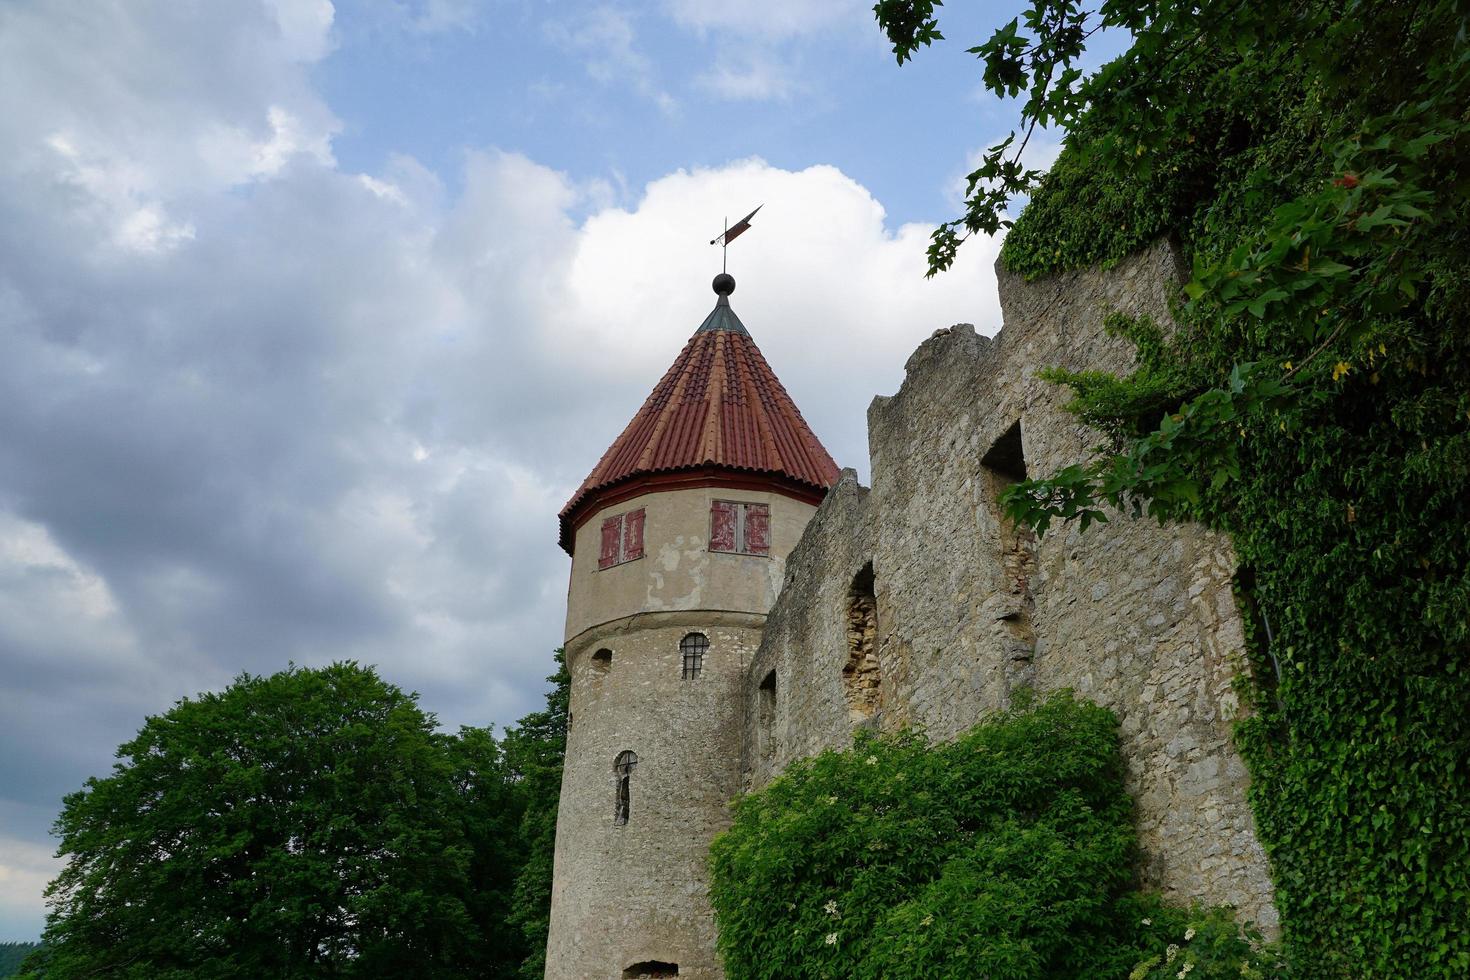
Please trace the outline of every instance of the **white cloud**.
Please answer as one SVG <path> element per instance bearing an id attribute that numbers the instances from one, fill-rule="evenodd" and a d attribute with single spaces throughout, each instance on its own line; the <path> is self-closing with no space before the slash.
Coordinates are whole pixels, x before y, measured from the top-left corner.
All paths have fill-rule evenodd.
<path id="1" fill-rule="evenodd" d="M 567 560 L 555 547 L 556 513 L 708 312 L 720 253 L 706 244 L 722 223 L 764 202 L 753 229 L 730 248 L 737 311 L 839 463 L 865 466 L 865 408 L 873 394 L 896 390 L 908 352 L 935 328 L 968 319 L 990 332 L 998 325 L 990 242 L 967 246 L 954 272 L 924 280 L 925 225 L 891 226 L 870 191 L 830 165 L 788 171 L 756 159 L 666 175 L 612 207 L 618 173 L 583 180 L 496 148 L 467 153 L 462 174 L 436 174 L 407 155 L 370 174 L 344 172 L 331 152 L 336 120 L 311 86 L 310 63 L 332 47 L 330 6 L 97 2 L 65 12 L 35 2 L 0 7 L 0 143 L 19 148 L 0 164 L 0 380 L 0 648 L 7 656 L 0 708 L 0 819 L 35 850 L 61 794 L 106 769 L 114 747 L 178 697 L 225 684 L 233 674 L 354 657 L 375 664 L 451 724 L 511 721 L 536 705 L 562 625 Z M 566 43 L 607 50 L 606 79 L 660 94 L 627 18 L 612 12 Z M 38 926 L 44 866 L 6 858 L 0 933 Z"/>
<path id="2" fill-rule="evenodd" d="M 803 88 L 797 81 L 791 68 L 769 52 L 752 47 L 738 56 L 724 56 L 696 80 L 700 86 L 718 97 L 735 101 L 758 101 L 789 100 Z"/>
<path id="3" fill-rule="evenodd" d="M 33 648 L 38 644 L 77 652 L 100 645 L 102 656 L 113 658 L 121 652 L 121 638 L 116 624 L 117 604 L 106 583 L 92 571 L 81 566 L 58 546 L 45 527 L 0 511 L 0 580 L 6 587 L 0 590 L 0 622 L 7 630 L 11 649 Z M 70 628 L 94 633 L 85 641 L 78 633 L 56 636 L 56 630 Z"/>
<path id="4" fill-rule="evenodd" d="M 651 60 L 640 50 L 632 17 L 622 10 L 603 5 L 579 12 L 573 20 L 551 22 L 546 29 L 550 38 L 561 47 L 582 57 L 589 76 L 602 85 L 621 85 L 650 100 L 666 115 L 675 113 L 679 107 L 676 99 L 660 86 Z"/>
<path id="5" fill-rule="evenodd" d="M 48 845 L 0 833 L 0 922 L 36 919 L 36 897 L 43 892 L 48 882 L 61 870 L 63 862 L 54 856 L 54 848 Z M 35 939 L 34 934 L 24 938 Z"/>
<path id="6" fill-rule="evenodd" d="M 481 3 L 477 0 L 425 0 L 421 9 L 414 14 L 412 23 L 417 31 L 428 34 L 452 30 L 472 30 L 478 22 L 481 12 Z"/>
<path id="7" fill-rule="evenodd" d="M 123 251 L 161 252 L 179 246 L 198 230 L 191 208 L 196 197 L 277 173 L 295 158 L 330 164 L 330 141 L 339 124 L 313 89 L 309 71 L 331 48 L 332 4 L 314 0 L 193 5 L 159 0 L 104 0 L 60 9 L 40 0 L 21 0 L 0 7 L 0 141 L 8 149 L 0 164 L 0 180 L 43 181 L 54 189 L 34 206 L 61 210 Z"/>
<path id="8" fill-rule="evenodd" d="M 121 161 L 109 166 L 107 161 L 83 158 L 68 133 L 52 133 L 44 142 L 57 156 L 54 178 L 58 184 L 77 190 L 74 214 L 90 216 L 95 224 L 108 229 L 111 243 L 123 251 L 156 252 L 169 250 L 194 237 L 195 231 L 191 223 L 170 221 L 161 202 L 147 198 L 142 188 L 148 181 L 138 168 Z"/>
<path id="9" fill-rule="evenodd" d="M 844 41 L 851 56 L 877 44 L 881 35 L 874 22 L 870 4 L 849 0 L 798 0 L 792 3 L 767 0 L 733 4 L 699 0 L 666 0 L 665 8 L 675 22 L 699 35 L 716 38 L 709 66 L 695 77 L 695 86 L 719 99 L 746 102 L 783 102 L 823 88 L 824 79 L 808 71 L 803 65 L 814 38 L 821 34 L 824 46 Z"/>
<path id="10" fill-rule="evenodd" d="M 484 0 L 356 0 L 363 14 L 380 30 L 396 31 L 411 36 L 423 37 L 457 31 L 474 33 L 482 24 L 488 3 Z"/>
<path id="11" fill-rule="evenodd" d="M 873 25 L 872 5 L 864 0 L 749 0 L 743 3 L 732 3 L 721 0 L 666 0 L 666 7 L 677 22 L 701 30 L 725 30 L 773 38 L 809 34 L 838 27 L 850 27 L 860 24 L 870 29 Z"/>
<path id="12" fill-rule="evenodd" d="M 824 436 L 844 464 L 865 466 L 862 426 L 866 404 L 872 395 L 895 388 L 907 352 L 934 328 L 965 318 L 993 330 L 999 319 L 991 269 L 994 249 L 971 248 L 960 269 L 931 281 L 923 278 L 926 226 L 885 227 L 883 208 L 862 186 L 828 165 L 791 173 L 754 158 L 719 169 L 677 173 L 650 184 L 634 212 L 604 211 L 588 220 L 576 245 L 576 261 L 564 288 L 572 307 L 562 329 L 577 333 L 565 356 L 575 357 L 579 369 L 590 373 L 609 363 L 648 386 L 714 302 L 706 281 L 719 269 L 719 250 L 704 244 L 719 229 L 727 208 L 735 218 L 758 202 L 764 204 L 751 230 L 730 247 L 730 267 L 740 286 L 731 301 L 788 386 L 808 392 L 799 402 L 808 416 L 832 422 Z"/>
<path id="13" fill-rule="evenodd" d="M 328 0 L 263 0 L 274 17 L 279 29 L 284 52 L 293 60 L 308 63 L 320 60 L 332 50 L 331 30 L 335 17 L 334 4 Z"/>

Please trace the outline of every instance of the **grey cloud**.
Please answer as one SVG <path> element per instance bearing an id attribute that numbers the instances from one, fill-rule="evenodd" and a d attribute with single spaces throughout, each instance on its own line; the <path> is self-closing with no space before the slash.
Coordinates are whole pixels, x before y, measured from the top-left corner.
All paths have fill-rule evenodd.
<path id="1" fill-rule="evenodd" d="M 492 148 L 465 157 L 462 191 L 447 197 L 440 178 L 405 156 L 371 178 L 341 171 L 328 152 L 332 119 L 309 85 L 309 53 L 327 50 L 317 21 L 284 26 L 246 4 L 137 5 L 98 3 L 53 32 L 56 8 L 27 3 L 0 9 L 0 143 L 18 151 L 0 160 L 0 739 L 0 834 L 38 845 L 62 794 L 107 771 L 115 746 L 176 699 L 253 672 L 350 657 L 378 665 L 450 725 L 510 722 L 537 705 L 562 624 L 567 559 L 555 547 L 557 510 L 634 411 L 711 304 L 707 216 L 708 200 L 769 201 L 766 246 L 743 252 L 737 305 L 776 368 L 840 461 L 861 462 L 866 399 L 892 385 L 913 341 L 986 293 L 983 267 L 921 289 L 922 229 L 886 230 L 878 203 L 831 167 L 789 173 L 753 160 L 655 181 L 630 213 L 597 206 L 599 187 Z M 38 892 L 25 913 L 0 905 L 0 939 L 34 937 L 40 918 Z M 270 133 L 271 107 L 284 107 L 303 129 Z M 72 133 L 76 158 L 47 144 L 61 119 Z"/>

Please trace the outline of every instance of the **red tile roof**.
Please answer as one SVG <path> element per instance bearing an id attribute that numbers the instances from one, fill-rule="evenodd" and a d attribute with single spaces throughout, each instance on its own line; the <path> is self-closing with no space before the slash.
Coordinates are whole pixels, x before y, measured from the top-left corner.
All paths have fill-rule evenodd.
<path id="1" fill-rule="evenodd" d="M 683 475 L 682 485 L 731 484 L 773 490 L 817 502 L 837 480 L 840 472 L 730 307 L 726 295 L 721 295 L 717 306 L 687 344 L 640 409 L 560 513 L 561 546 L 571 554 L 576 528 L 602 501 L 658 475 Z"/>

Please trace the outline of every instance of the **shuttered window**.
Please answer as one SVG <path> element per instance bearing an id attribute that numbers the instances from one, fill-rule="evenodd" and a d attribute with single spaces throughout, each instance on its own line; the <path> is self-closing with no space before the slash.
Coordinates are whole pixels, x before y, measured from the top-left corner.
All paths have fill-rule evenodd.
<path id="1" fill-rule="evenodd" d="M 764 555 L 769 554 L 769 509 L 766 504 L 745 504 L 745 517 L 744 528 L 745 546 L 742 550 L 749 554 Z"/>
<path id="2" fill-rule="evenodd" d="M 606 568 L 617 563 L 619 559 L 619 548 L 621 536 L 622 515 L 603 520 L 601 535 L 601 547 L 599 561 L 599 568 Z"/>
<path id="3" fill-rule="evenodd" d="M 634 560 L 643 556 L 643 532 L 645 513 L 643 508 L 624 514 L 623 529 L 623 560 Z"/>
<path id="4" fill-rule="evenodd" d="M 599 569 L 604 569 L 612 566 L 643 557 L 644 551 L 643 537 L 645 520 L 645 510 L 641 508 L 636 510 L 604 519 L 601 529 L 601 544 L 599 558 Z"/>
<path id="5" fill-rule="evenodd" d="M 714 501 L 712 505 L 711 520 L 710 550 L 726 552 L 737 551 L 737 528 L 739 504 L 723 501 Z"/>
<path id="6" fill-rule="evenodd" d="M 710 551 L 759 555 L 769 555 L 769 508 L 767 504 L 727 501 L 714 501 L 711 506 Z"/>

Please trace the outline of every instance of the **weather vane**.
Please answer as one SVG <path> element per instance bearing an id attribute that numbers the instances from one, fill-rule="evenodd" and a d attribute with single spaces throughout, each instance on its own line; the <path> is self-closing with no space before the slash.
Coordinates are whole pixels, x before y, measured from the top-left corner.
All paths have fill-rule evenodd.
<path id="1" fill-rule="evenodd" d="M 751 220 L 764 204 L 762 204 L 736 223 L 733 227 L 729 225 L 727 217 L 725 232 L 710 241 L 711 246 L 717 244 L 722 245 L 722 273 L 727 272 L 727 252 L 729 243 L 741 234 L 750 228 Z"/>

